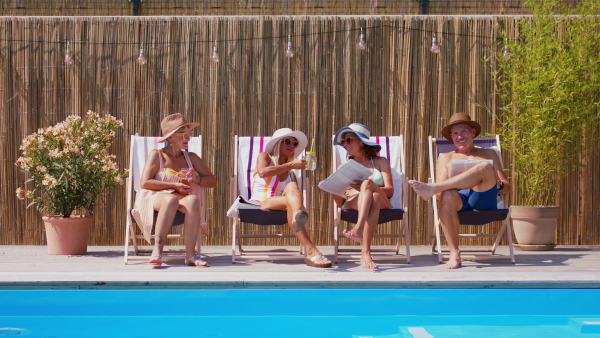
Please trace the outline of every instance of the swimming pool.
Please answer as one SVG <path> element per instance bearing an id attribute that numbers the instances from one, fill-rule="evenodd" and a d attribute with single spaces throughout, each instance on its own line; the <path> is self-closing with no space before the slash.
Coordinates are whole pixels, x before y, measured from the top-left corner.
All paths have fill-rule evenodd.
<path id="1" fill-rule="evenodd" d="M 53 338 L 78 337 L 248 337 L 272 338 L 321 337 L 373 338 L 430 337 L 600 337 L 600 289 L 152 289 L 148 290 L 116 289 L 70 290 L 0 290 L 0 336 L 19 336 Z"/>

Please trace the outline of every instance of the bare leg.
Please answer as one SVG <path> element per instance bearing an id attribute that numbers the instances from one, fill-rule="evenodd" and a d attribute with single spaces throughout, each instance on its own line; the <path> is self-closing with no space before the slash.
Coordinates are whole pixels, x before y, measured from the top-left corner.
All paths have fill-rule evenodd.
<path id="1" fill-rule="evenodd" d="M 162 261 L 159 257 L 162 253 L 165 243 L 166 238 L 169 232 L 179 205 L 179 201 L 177 197 L 171 194 L 163 194 L 156 196 L 154 202 L 154 209 L 158 211 L 157 219 L 155 224 L 154 235 L 154 245 L 152 253 L 152 257 L 149 263 L 161 265 Z"/>
<path id="2" fill-rule="evenodd" d="M 460 190 L 463 189 L 472 189 L 481 192 L 489 190 L 496 184 L 496 180 L 493 167 L 489 162 L 485 161 L 478 164 L 472 168 L 456 176 L 449 178 L 443 182 L 433 183 L 425 183 L 413 180 L 409 180 L 409 184 L 412 186 L 414 191 L 425 200 L 429 200 L 434 195 L 441 192 L 452 189 Z"/>
<path id="3" fill-rule="evenodd" d="M 293 231 L 295 226 L 296 226 L 294 216 L 297 211 L 304 210 L 302 193 L 298 188 L 296 183 L 289 183 L 284 190 L 284 195 L 271 197 L 261 202 L 261 209 L 282 210 L 287 212 L 287 217 L 289 226 Z M 298 232 L 294 232 L 294 234 L 298 239 L 306 250 L 308 259 L 322 254 L 317 248 L 311 240 L 305 227 L 302 227 Z M 328 259 L 323 260 L 319 259 L 314 262 L 320 265 L 330 264 L 331 263 Z"/>
<path id="4" fill-rule="evenodd" d="M 445 268 L 454 269 L 461 266 L 461 258 L 460 251 L 458 246 L 459 242 L 459 231 L 460 223 L 458 217 L 457 211 L 461 209 L 462 205 L 462 200 L 456 190 L 448 190 L 441 193 L 439 212 L 440 212 L 440 222 L 447 242 L 450 250 L 450 258 Z"/>
<path id="5" fill-rule="evenodd" d="M 196 255 L 196 248 L 195 248 L 201 220 L 200 211 L 200 205 L 198 197 L 195 195 L 189 195 L 179 200 L 179 210 L 185 214 L 185 222 L 184 220 L 185 231 L 186 264 L 191 263 L 196 266 L 209 267 L 208 263 L 198 259 L 193 259 Z"/>

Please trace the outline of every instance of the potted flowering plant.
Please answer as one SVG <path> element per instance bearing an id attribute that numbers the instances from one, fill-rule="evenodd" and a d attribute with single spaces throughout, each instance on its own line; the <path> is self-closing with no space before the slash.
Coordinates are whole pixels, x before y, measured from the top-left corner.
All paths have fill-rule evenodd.
<path id="1" fill-rule="evenodd" d="M 22 156 L 16 161 L 16 166 L 29 177 L 24 184 L 32 183 L 33 190 L 18 188 L 16 192 L 18 199 L 32 199 L 28 207 L 35 205 L 44 216 L 49 254 L 87 254 L 87 240 L 96 198 L 109 189 L 122 184 L 126 174 L 120 173 L 114 155 L 109 154 L 108 149 L 117 129 L 122 126 L 122 122 L 110 115 L 103 117 L 89 110 L 85 119 L 73 115 L 54 126 L 43 129 L 24 138 L 21 146 Z"/>

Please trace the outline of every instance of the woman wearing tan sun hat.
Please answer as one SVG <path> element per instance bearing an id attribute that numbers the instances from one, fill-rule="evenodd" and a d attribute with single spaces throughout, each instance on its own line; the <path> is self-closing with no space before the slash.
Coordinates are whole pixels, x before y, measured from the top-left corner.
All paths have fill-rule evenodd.
<path id="1" fill-rule="evenodd" d="M 163 262 L 161 257 L 165 239 L 169 232 L 177 211 L 185 212 L 185 239 L 186 255 L 185 264 L 192 266 L 209 266 L 207 262 L 202 261 L 195 251 L 195 244 L 198 232 L 202 225 L 204 234 L 206 225 L 203 221 L 203 216 L 200 206 L 201 188 L 212 188 L 216 186 L 216 179 L 204 162 L 196 153 L 186 151 L 192 136 L 191 130 L 200 123 L 190 123 L 180 114 L 172 114 L 164 118 L 161 123 L 162 137 L 159 142 L 167 142 L 166 146 L 159 150 L 152 150 L 147 159 L 140 180 L 140 186 L 142 190 L 137 195 L 133 213 L 137 223 L 144 225 L 144 235 L 149 235 L 154 227 L 155 241 L 150 264 L 160 266 Z M 153 219 L 154 211 L 159 211 L 155 225 Z"/>

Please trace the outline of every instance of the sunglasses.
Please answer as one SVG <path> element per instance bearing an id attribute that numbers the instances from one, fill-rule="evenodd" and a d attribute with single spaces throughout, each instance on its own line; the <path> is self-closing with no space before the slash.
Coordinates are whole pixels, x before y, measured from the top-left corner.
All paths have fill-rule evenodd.
<path id="1" fill-rule="evenodd" d="M 299 142 L 297 141 L 293 141 L 290 139 L 284 139 L 283 141 L 285 145 L 288 145 L 293 144 L 294 148 L 297 148 L 299 144 Z"/>
<path id="2" fill-rule="evenodd" d="M 193 132 L 191 131 L 187 131 L 189 132 L 177 132 L 172 134 L 172 135 L 184 138 L 192 138 L 193 136 Z"/>
<path id="3" fill-rule="evenodd" d="M 347 145 L 345 144 L 349 144 L 351 143 L 355 140 L 358 140 L 358 138 L 354 137 L 348 137 L 346 138 L 341 140 L 340 143 L 343 146 Z"/>

